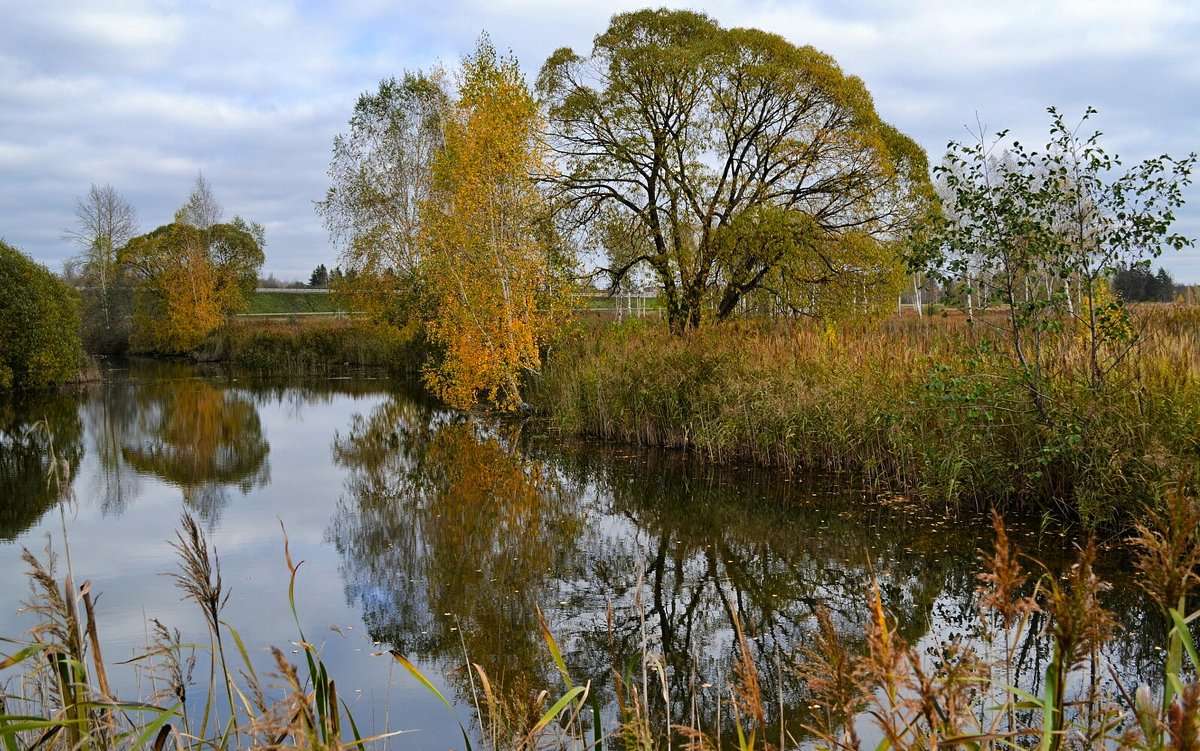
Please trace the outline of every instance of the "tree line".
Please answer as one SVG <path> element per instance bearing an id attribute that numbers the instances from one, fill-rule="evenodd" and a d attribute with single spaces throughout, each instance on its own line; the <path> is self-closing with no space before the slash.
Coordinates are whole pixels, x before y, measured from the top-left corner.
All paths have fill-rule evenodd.
<path id="1" fill-rule="evenodd" d="M 663 9 L 617 14 L 586 53 L 560 48 L 545 63 L 531 89 L 514 62 L 497 57 L 485 37 L 457 71 L 416 71 L 385 80 L 358 99 L 346 133 L 335 137 L 328 195 L 318 205 L 348 275 L 342 289 L 383 321 L 423 322 L 440 354 L 426 374 L 435 391 L 461 405 L 481 397 L 510 407 L 519 404 L 520 376 L 538 371 L 537 348 L 561 311 L 552 298 L 573 282 L 618 288 L 635 274 L 654 279 L 671 330 L 679 335 L 744 312 L 771 312 L 833 320 L 891 310 L 902 291 L 937 284 L 971 315 L 979 305 L 999 304 L 1009 311 L 1008 334 L 1035 393 L 1042 337 L 1069 317 L 1087 332 L 1095 379 L 1121 354 L 1112 339 L 1125 315 L 1122 305 L 1158 288 L 1137 276 L 1163 250 L 1191 243 L 1170 229 L 1195 159 L 1154 158 L 1124 170 L 1084 128 L 1092 110 L 1075 126 L 1051 109 L 1051 139 L 1044 151 L 1028 150 L 1002 133 L 967 144 L 952 142 L 942 163 L 932 170 L 917 143 L 880 118 L 864 84 L 823 53 L 757 29 L 726 29 L 702 13 Z M 599 269 L 584 277 L 576 260 L 584 253 L 600 258 Z"/>
<path id="2" fill-rule="evenodd" d="M 69 265 L 69 274 L 80 291 L 84 342 L 90 350 L 103 353 L 134 352 L 185 353 L 192 351 L 231 314 L 247 309 L 264 258 L 265 234 L 262 226 L 238 216 L 223 222 L 224 210 L 203 175 L 197 175 L 191 193 L 170 222 L 144 234 L 138 234 L 136 209 L 110 185 L 94 186 L 75 203 L 76 225 L 64 235 L 81 249 Z"/>

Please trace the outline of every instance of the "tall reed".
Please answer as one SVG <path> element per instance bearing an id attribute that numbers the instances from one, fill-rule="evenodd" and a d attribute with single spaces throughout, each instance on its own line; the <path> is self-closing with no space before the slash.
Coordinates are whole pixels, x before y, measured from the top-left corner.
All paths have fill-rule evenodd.
<path id="1" fill-rule="evenodd" d="M 1054 377 L 1047 386 L 1048 423 L 1029 405 L 1026 389 L 1004 344 L 982 323 L 969 324 L 961 318 L 896 320 L 879 325 L 847 325 L 832 329 L 805 322 L 739 322 L 679 336 L 643 322 L 582 327 L 551 351 L 544 373 L 529 395 L 552 429 L 640 444 L 686 448 L 713 461 L 748 461 L 800 471 L 815 469 L 849 472 L 865 481 L 933 503 L 1032 510 L 1090 526 L 1126 524 L 1176 474 L 1196 469 L 1200 458 L 1200 348 L 1196 348 L 1200 309 L 1167 309 L 1143 313 L 1139 354 L 1120 361 L 1100 391 L 1081 377 L 1081 355 L 1069 332 L 1059 337 Z"/>
<path id="2" fill-rule="evenodd" d="M 0 643 L 15 647 L 10 654 L 0 654 L 0 670 L 20 669 L 18 693 L 0 692 L 0 749 L 116 750 L 149 748 L 160 751 L 170 742 L 178 749 L 221 751 L 236 748 L 283 748 L 342 749 L 367 745 L 391 734 L 362 738 L 347 705 L 338 696 L 336 684 L 313 646 L 300 635 L 308 671 L 301 673 L 274 648 L 275 687 L 264 684 L 239 633 L 220 616 L 228 594 L 222 583 L 218 559 L 193 517 L 185 513 L 174 545 L 181 568 L 171 575 L 187 598 L 197 604 L 209 634 L 210 677 L 199 698 L 199 709 L 189 702 L 188 688 L 195 663 L 193 646 L 183 644 L 179 632 L 153 621 L 154 641 L 133 664 L 147 667 L 153 694 L 148 700 L 115 697 L 108 680 L 109 668 L 101 655 L 99 631 L 88 581 L 76 588 L 70 566 L 60 581 L 55 553 L 50 547 L 41 558 L 26 550 L 23 555 L 32 589 L 27 610 L 38 618 L 27 640 L 0 639 Z M 289 598 L 299 628 L 294 589 L 298 565 L 291 558 L 285 533 L 284 555 L 290 575 Z M 226 654 L 229 643 L 237 646 L 235 655 Z"/>

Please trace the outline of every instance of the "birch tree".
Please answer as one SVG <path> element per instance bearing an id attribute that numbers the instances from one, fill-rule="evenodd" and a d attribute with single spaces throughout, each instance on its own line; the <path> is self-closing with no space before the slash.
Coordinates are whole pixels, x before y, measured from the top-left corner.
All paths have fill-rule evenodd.
<path id="1" fill-rule="evenodd" d="M 128 291 L 122 281 L 117 258 L 118 251 L 136 234 L 138 225 L 136 209 L 109 184 L 100 185 L 92 184 L 87 194 L 76 198 L 74 207 L 75 225 L 64 231 L 64 238 L 81 248 L 77 258 L 83 287 L 81 297 L 84 339 L 90 348 L 104 352 L 122 349 L 128 337 L 131 311 Z"/>
<path id="2" fill-rule="evenodd" d="M 545 169 L 545 152 L 539 137 L 539 110 L 514 58 L 500 58 L 484 37 L 463 63 L 457 101 L 448 109 L 444 123 L 445 144 L 434 159 L 430 195 L 421 206 L 421 247 L 424 279 L 429 287 L 433 314 L 428 321 L 428 334 L 441 351 L 437 362 L 425 371 L 425 380 L 435 393 L 454 406 L 467 407 L 480 398 L 507 409 L 521 408 L 521 378 L 540 368 L 540 351 L 567 307 L 554 296 L 563 292 L 565 284 L 555 285 L 555 266 L 550 262 L 553 239 L 546 204 L 531 176 Z"/>
<path id="3" fill-rule="evenodd" d="M 352 307 L 398 323 L 413 312 L 421 286 L 421 208 L 430 197 L 434 160 L 443 143 L 443 120 L 451 99 L 445 73 L 437 69 L 431 73 L 408 73 L 381 81 L 376 91 L 360 95 L 346 132 L 335 137 L 329 175 L 333 183 L 316 207 L 339 253 L 339 265 L 347 274 L 336 281 L 339 292 L 349 297 Z"/>

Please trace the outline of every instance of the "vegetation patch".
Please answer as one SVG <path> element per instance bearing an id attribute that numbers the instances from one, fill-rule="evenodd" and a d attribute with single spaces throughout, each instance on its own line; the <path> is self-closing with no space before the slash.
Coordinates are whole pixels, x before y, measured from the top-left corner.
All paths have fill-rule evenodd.
<path id="1" fill-rule="evenodd" d="M 545 372 L 530 392 L 531 401 L 554 429 L 641 444 L 688 448 L 713 461 L 745 460 L 797 470 L 818 469 L 855 473 L 870 482 L 934 503 L 1026 509 L 1092 525 L 1123 522 L 1160 495 L 1162 484 L 1196 468 L 1200 457 L 1200 309 L 1166 306 L 1137 311 L 1138 357 L 1122 361 L 1098 391 L 1087 379 L 1087 351 L 1070 332 L 1053 339 L 1053 369 L 1045 385 L 1046 420 L 1028 398 L 1028 386 L 1005 339 L 983 318 L 896 319 L 884 324 L 829 327 L 803 322 L 741 322 L 673 337 L 663 326 L 634 321 L 615 326 L 585 325 L 551 351 Z"/>
<path id="2" fill-rule="evenodd" d="M 0 240 L 0 389 L 17 388 L 40 388 L 79 379 L 84 360 L 80 334 L 80 318 L 78 296 L 73 290 L 23 253 Z"/>
<path id="3" fill-rule="evenodd" d="M 346 312 L 345 306 L 336 305 L 329 291 L 319 290 L 300 292 L 289 290 L 279 291 L 256 291 L 250 295 L 248 315 L 286 315 L 319 313 L 330 314 Z"/>
<path id="4" fill-rule="evenodd" d="M 412 373 L 418 371 L 425 355 L 425 340 L 416 328 L 400 329 L 359 319 L 337 317 L 294 320 L 235 320 L 209 339 L 197 355 L 199 359 L 228 361 L 234 366 L 252 371 L 295 374 L 302 373 L 320 373 L 346 365 L 386 368 L 395 373 Z"/>

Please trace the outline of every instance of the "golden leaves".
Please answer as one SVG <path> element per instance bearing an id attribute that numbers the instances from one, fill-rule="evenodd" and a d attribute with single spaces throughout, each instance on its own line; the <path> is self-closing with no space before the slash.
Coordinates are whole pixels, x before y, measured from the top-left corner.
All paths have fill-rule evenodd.
<path id="1" fill-rule="evenodd" d="M 530 176 L 544 164 L 543 148 L 537 137 L 540 124 L 537 106 L 513 58 L 500 59 L 484 39 L 473 56 L 465 60 L 459 100 L 452 105 L 445 119 L 445 146 L 435 159 L 433 189 L 422 210 L 424 269 L 434 311 L 428 326 L 431 339 L 441 348 L 441 360 L 425 372 L 426 385 L 451 405 L 465 409 L 481 398 L 503 409 L 521 408 L 520 381 L 522 374 L 540 369 L 540 349 L 555 322 L 550 295 L 553 277 L 540 224 L 547 220 L 544 200 Z"/>

